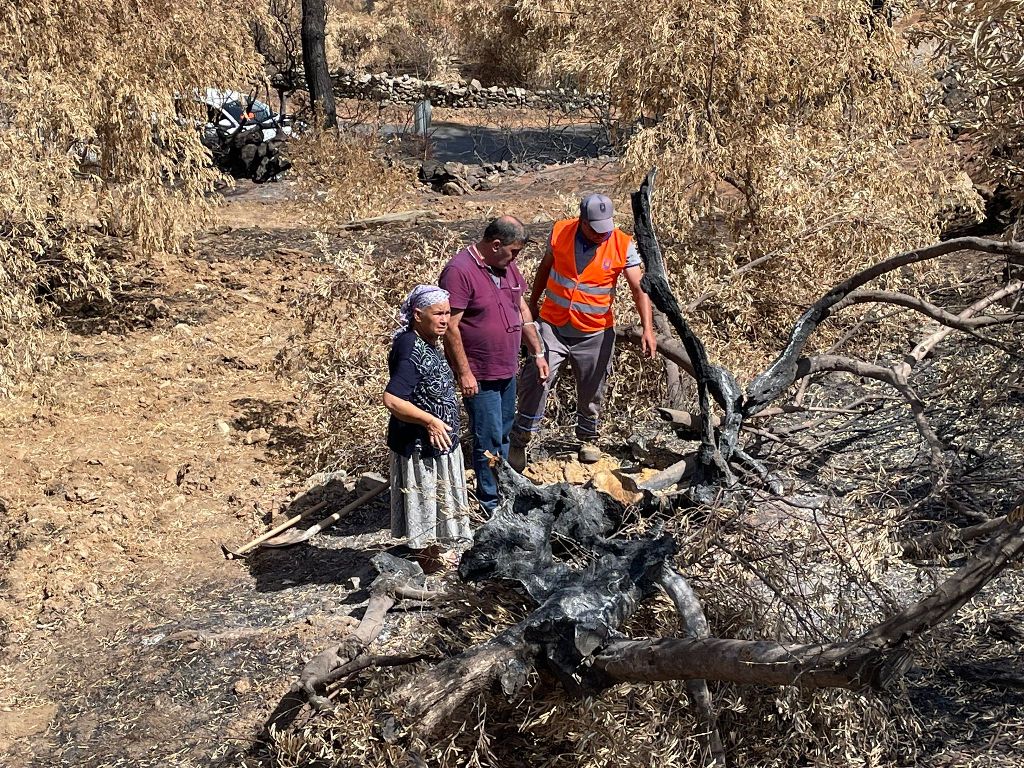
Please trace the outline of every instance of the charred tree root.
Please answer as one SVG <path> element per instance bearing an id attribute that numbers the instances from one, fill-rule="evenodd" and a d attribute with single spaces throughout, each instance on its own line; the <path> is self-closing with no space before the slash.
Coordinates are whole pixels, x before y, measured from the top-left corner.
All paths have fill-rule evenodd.
<path id="1" fill-rule="evenodd" d="M 887 690 L 896 684 L 912 663 L 905 644 L 951 616 L 1024 551 L 1024 504 L 989 528 L 995 534 L 987 547 L 930 594 L 850 641 L 803 644 L 712 638 L 699 600 L 684 578 L 670 566 L 676 546 L 669 537 L 624 541 L 611 538 L 621 513 L 615 502 L 566 483 L 537 488 L 501 463 L 497 468 L 504 499 L 493 517 L 479 530 L 474 547 L 465 554 L 459 572 L 465 581 L 498 580 L 515 583 L 537 606 L 524 620 L 492 639 L 413 677 L 395 692 L 392 701 L 414 738 L 435 739 L 474 698 L 499 686 L 507 697 L 514 695 L 526 682 L 533 668 L 553 673 L 570 695 L 596 695 L 623 682 L 685 680 L 707 736 L 707 753 L 715 765 L 723 764 L 724 756 L 706 680 L 745 684 Z M 623 637 L 618 631 L 642 601 L 660 587 L 666 591 L 679 611 L 683 629 L 682 637 L 636 640 Z M 558 542 L 567 540 L 590 556 L 578 565 L 555 555 Z"/>
<path id="2" fill-rule="evenodd" d="M 435 598 L 436 594 L 423 590 L 424 575 L 420 565 L 381 552 L 372 559 L 380 574 L 370 585 L 371 596 L 363 618 L 355 629 L 339 643 L 323 651 L 306 664 L 289 693 L 294 696 L 303 696 L 310 706 L 319 711 L 332 708 L 326 691 L 329 685 L 368 666 L 382 665 L 381 660 L 367 655 L 365 651 L 382 631 L 387 613 L 400 598 L 420 600 Z"/>

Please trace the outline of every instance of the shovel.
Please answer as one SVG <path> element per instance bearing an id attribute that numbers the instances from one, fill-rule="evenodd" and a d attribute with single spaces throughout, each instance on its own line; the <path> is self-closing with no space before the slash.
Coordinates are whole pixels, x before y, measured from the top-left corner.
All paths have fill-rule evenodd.
<path id="1" fill-rule="evenodd" d="M 237 549 L 233 549 L 222 543 L 221 548 L 226 559 L 242 559 L 250 552 L 261 544 L 295 525 L 301 520 L 324 507 L 328 502 L 321 501 L 277 526 Z"/>
<path id="2" fill-rule="evenodd" d="M 334 524 L 345 515 L 373 499 L 389 488 L 390 483 L 386 481 L 378 481 L 378 484 L 344 507 L 331 515 L 321 520 L 314 525 L 304 530 L 295 530 L 287 531 L 277 537 L 262 541 L 262 546 L 275 548 L 291 546 L 307 541 L 320 532 Z"/>

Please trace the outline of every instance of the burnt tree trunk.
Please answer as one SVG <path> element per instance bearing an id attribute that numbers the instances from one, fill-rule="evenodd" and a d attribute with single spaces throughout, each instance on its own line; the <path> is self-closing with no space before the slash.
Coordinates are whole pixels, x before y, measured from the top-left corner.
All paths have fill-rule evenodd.
<path id="1" fill-rule="evenodd" d="M 327 64 L 325 44 L 326 14 L 326 0 L 302 0 L 301 38 L 304 69 L 311 105 L 323 118 L 325 127 L 334 130 L 337 126 L 337 116 L 331 78 Z"/>

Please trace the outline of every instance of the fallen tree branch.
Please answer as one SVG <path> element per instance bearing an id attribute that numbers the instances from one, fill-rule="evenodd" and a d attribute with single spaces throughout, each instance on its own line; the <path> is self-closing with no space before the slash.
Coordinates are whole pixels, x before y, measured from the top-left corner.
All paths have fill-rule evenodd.
<path id="1" fill-rule="evenodd" d="M 698 639 L 707 639 L 710 635 L 710 628 L 699 600 L 686 579 L 672 567 L 664 563 L 657 581 L 672 601 L 680 617 L 686 635 Z M 711 759 L 709 765 L 725 767 L 726 763 L 725 752 L 706 680 L 698 678 L 686 681 L 687 689 L 698 711 L 705 735 L 704 739 L 708 754 Z"/>
<path id="2" fill-rule="evenodd" d="M 904 557 L 912 559 L 921 559 L 948 552 L 954 548 L 997 531 L 1007 519 L 1004 515 L 975 525 L 965 527 L 939 530 L 916 538 L 904 541 L 902 547 Z"/>
<path id="3" fill-rule="evenodd" d="M 904 377 L 894 369 L 840 356 L 828 355 L 821 355 L 809 358 L 800 358 L 796 363 L 796 379 L 828 371 L 840 371 L 886 383 L 898 391 L 910 405 L 918 430 L 928 445 L 933 466 L 938 470 L 944 465 L 943 454 L 945 447 L 932 428 L 925 415 L 923 402 Z"/>
<path id="4" fill-rule="evenodd" d="M 523 642 L 520 630 L 518 626 L 485 643 L 470 649 L 411 679 L 396 691 L 392 700 L 407 723 L 414 724 L 415 731 L 421 738 L 428 739 L 437 734 L 472 697 L 491 688 L 494 683 L 500 681 L 504 694 L 511 696 L 524 684 L 528 674 L 535 664 L 540 651 L 538 646 Z"/>
<path id="5" fill-rule="evenodd" d="M 402 596 L 418 600 L 437 596 L 421 588 L 425 576 L 419 565 L 381 552 L 372 559 L 380 574 L 370 585 L 370 599 L 363 616 L 357 627 L 339 643 L 324 650 L 305 665 L 290 693 L 304 695 L 307 701 L 314 709 L 323 710 L 331 707 L 328 697 L 322 694 L 330 683 L 348 674 L 349 667 L 365 656 L 364 651 L 377 637 L 383 629 L 386 614 Z"/>
<path id="6" fill-rule="evenodd" d="M 685 390 L 682 377 L 681 366 L 673 360 L 663 355 L 664 360 L 666 389 L 665 402 L 671 408 L 681 408 L 685 400 L 684 395 Z M 671 327 L 665 315 L 660 311 L 654 313 L 655 328 L 659 335 L 668 337 L 671 332 Z M 687 371 L 688 375 L 692 376 L 692 371 Z"/>
<path id="7" fill-rule="evenodd" d="M 920 342 L 916 346 L 906 357 L 904 362 L 894 368 L 897 374 L 906 377 L 915 366 L 932 352 L 937 345 L 951 334 L 954 329 L 949 327 L 943 327 Z M 989 295 L 977 301 L 962 311 L 958 316 L 961 320 L 969 319 L 978 312 L 982 311 L 1002 299 L 1020 292 L 1024 287 L 1024 281 L 1016 281 Z"/>
<path id="8" fill-rule="evenodd" d="M 863 648 L 854 653 L 846 646 L 804 644 L 786 645 L 770 641 L 755 641 L 712 638 L 661 638 L 652 640 L 625 640 L 610 644 L 594 657 L 594 666 L 606 674 L 612 683 L 700 679 L 755 685 L 789 685 L 807 688 L 869 688 L 884 690 L 892 685 L 910 668 L 909 653 L 880 654 Z"/>
<path id="9" fill-rule="evenodd" d="M 910 667 L 910 655 L 901 646 L 947 619 L 1024 552 L 1024 504 L 1020 505 L 996 528 L 1002 532 L 985 549 L 925 597 L 867 631 L 858 639 L 846 643 L 786 645 L 774 642 L 721 639 L 665 638 L 653 640 L 622 640 L 607 644 L 594 658 L 594 665 L 615 682 L 704 679 L 746 684 L 791 685 L 809 688 L 829 687 L 887 689 Z"/>
<path id="10" fill-rule="evenodd" d="M 437 214 L 427 210 L 412 210 L 351 221 L 338 225 L 338 229 L 355 231 L 401 223 L 414 223 L 425 220 L 433 220 L 437 218 Z"/>
<path id="11" fill-rule="evenodd" d="M 693 364 L 686 350 L 680 342 L 670 336 L 658 333 L 656 337 L 658 353 L 692 377 L 696 378 Z M 615 327 L 616 339 L 630 343 L 638 348 L 642 345 L 642 327 L 636 324 L 626 326 L 620 325 Z"/>
<path id="12" fill-rule="evenodd" d="M 921 298 L 902 293 L 877 290 L 859 290 L 853 292 L 833 308 L 833 313 L 853 304 L 870 303 L 885 303 L 904 307 L 918 312 L 946 326 L 972 334 L 979 328 L 1016 322 L 1024 320 L 1024 315 L 1013 313 L 998 316 L 964 317 L 953 314 L 938 306 Z"/>
<path id="13" fill-rule="evenodd" d="M 363 653 L 324 676 L 320 682 L 329 689 L 327 698 L 332 698 L 340 688 L 330 689 L 334 685 L 343 679 L 369 668 L 379 668 L 408 665 L 425 661 L 438 661 L 438 658 L 424 654 L 402 655 L 388 655 L 380 656 Z"/>

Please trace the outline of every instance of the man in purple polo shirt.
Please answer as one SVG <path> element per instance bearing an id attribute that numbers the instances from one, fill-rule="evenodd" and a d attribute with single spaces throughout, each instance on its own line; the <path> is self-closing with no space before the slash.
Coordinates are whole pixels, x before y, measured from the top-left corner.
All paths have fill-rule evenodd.
<path id="1" fill-rule="evenodd" d="M 458 252 L 442 271 L 438 284 L 450 293 L 451 318 L 444 342 L 446 353 L 457 379 L 469 417 L 473 440 L 473 465 L 476 474 L 477 498 L 486 511 L 493 512 L 498 500 L 496 479 L 487 462 L 486 452 L 508 458 L 509 440 L 516 408 L 516 387 L 520 346 L 524 337 L 529 352 L 536 361 L 540 375 L 546 379 L 547 366 L 541 341 L 525 298 L 526 281 L 513 262 L 529 240 L 525 227 L 517 218 L 506 216 L 490 221 L 479 242 Z"/>

